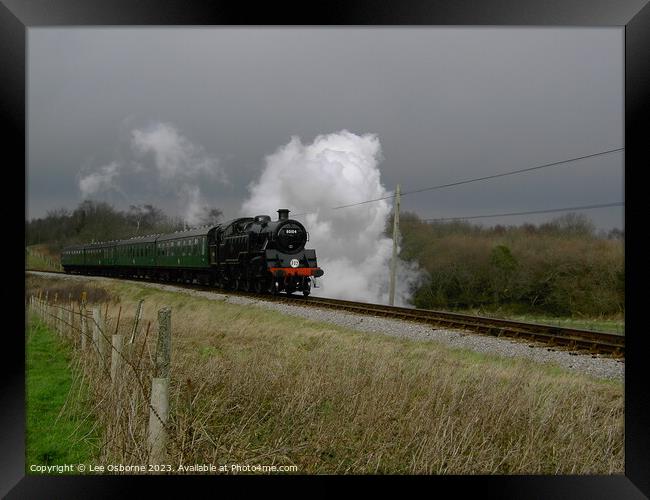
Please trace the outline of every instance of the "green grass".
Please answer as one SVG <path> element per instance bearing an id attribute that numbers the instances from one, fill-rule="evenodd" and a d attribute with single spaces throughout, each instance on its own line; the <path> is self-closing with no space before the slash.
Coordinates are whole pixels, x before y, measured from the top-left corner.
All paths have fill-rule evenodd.
<path id="1" fill-rule="evenodd" d="M 556 317 L 547 315 L 525 314 L 520 314 L 504 311 L 493 311 L 473 308 L 465 310 L 454 310 L 454 312 L 490 317 L 519 321 L 551 325 L 570 328 L 584 329 L 598 331 L 623 334 L 625 330 L 625 324 L 624 317 Z"/>
<path id="2" fill-rule="evenodd" d="M 60 271 L 61 269 L 60 263 L 58 259 L 52 258 L 44 255 L 38 252 L 32 250 L 28 250 L 27 257 L 27 268 L 32 270 L 51 271 Z"/>
<path id="3" fill-rule="evenodd" d="M 543 316 L 525 315 L 518 315 L 514 316 L 510 316 L 509 319 L 521 321 L 545 324 L 571 328 L 584 329 L 606 332 L 620 333 L 624 333 L 625 326 L 624 319 L 581 318 L 556 318 Z"/>
<path id="4" fill-rule="evenodd" d="M 82 410 L 85 391 L 71 390 L 73 386 L 73 374 L 70 367 L 71 351 L 41 322 L 33 316 L 29 320 L 27 335 L 26 386 L 26 468 L 28 474 L 30 465 L 51 465 L 74 464 L 87 461 L 93 457 L 93 442 L 94 436 L 93 421 L 88 418 L 88 412 Z M 69 394 L 72 399 L 67 402 Z"/>

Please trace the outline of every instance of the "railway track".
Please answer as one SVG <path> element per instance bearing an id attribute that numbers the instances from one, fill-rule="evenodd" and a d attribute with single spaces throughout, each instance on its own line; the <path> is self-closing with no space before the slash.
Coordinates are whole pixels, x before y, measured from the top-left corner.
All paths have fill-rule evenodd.
<path id="1" fill-rule="evenodd" d="M 625 354 L 625 335 L 556 326 L 440 311 L 373 304 L 312 296 L 308 297 L 297 295 L 288 296 L 284 295 L 256 294 L 248 292 L 228 290 L 224 293 L 278 302 L 321 307 L 366 315 L 372 315 L 418 322 L 440 327 L 466 330 L 481 334 L 545 344 L 553 349 L 589 353 L 593 355 L 603 355 L 623 359 Z M 205 291 L 225 291 L 201 285 L 184 283 L 170 283 L 174 286 Z M 66 274 L 58 271 L 37 271 L 52 274 Z M 135 281 L 152 281 L 129 278 Z"/>

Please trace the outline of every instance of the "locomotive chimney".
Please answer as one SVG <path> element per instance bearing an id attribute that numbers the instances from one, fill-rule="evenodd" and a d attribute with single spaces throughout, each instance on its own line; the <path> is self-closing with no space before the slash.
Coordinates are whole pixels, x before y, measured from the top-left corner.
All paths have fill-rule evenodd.
<path id="1" fill-rule="evenodd" d="M 280 209 L 278 210 L 279 220 L 286 220 L 289 218 L 289 214 L 290 210 L 288 209 Z"/>

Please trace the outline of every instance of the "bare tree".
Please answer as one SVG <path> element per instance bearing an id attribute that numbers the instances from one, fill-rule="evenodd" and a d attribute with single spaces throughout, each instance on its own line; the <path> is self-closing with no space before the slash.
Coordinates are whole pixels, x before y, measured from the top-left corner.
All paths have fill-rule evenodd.
<path id="1" fill-rule="evenodd" d="M 210 207 L 206 205 L 203 210 L 203 212 L 199 218 L 199 225 L 216 225 L 221 221 L 223 214 L 221 210 L 216 208 Z"/>

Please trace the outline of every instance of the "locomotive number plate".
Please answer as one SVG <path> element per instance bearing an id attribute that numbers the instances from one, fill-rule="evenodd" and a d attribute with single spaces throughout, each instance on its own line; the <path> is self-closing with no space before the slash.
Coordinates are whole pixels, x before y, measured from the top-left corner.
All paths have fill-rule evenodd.
<path id="1" fill-rule="evenodd" d="M 295 259 L 291 259 L 290 264 L 291 267 L 293 268 L 297 268 L 299 265 L 299 260 L 294 258 Z"/>

